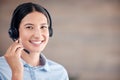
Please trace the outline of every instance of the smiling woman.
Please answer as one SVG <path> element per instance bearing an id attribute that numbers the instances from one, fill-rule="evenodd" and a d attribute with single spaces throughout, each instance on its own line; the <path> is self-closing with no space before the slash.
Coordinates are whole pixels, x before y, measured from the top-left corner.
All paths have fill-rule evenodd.
<path id="1" fill-rule="evenodd" d="M 11 25 L 9 30 L 9 34 L 12 39 L 14 42 L 10 46 L 6 52 L 4 56 L 0 57 L 0 80 L 69 80 L 68 77 L 68 75 L 66 69 L 61 65 L 53 61 L 47 59 L 42 53 L 42 52 L 46 46 L 49 40 L 49 37 L 51 37 L 53 33 L 52 27 L 52 23 L 51 18 L 47 10 L 41 6 L 37 4 L 29 2 L 30 3 L 24 3 L 18 6 L 15 10 L 12 17 Z"/>

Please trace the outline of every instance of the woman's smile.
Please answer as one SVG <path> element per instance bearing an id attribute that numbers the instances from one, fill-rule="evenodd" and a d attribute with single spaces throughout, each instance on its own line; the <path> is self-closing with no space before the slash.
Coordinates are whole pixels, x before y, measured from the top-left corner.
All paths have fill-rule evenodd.
<path id="1" fill-rule="evenodd" d="M 43 44 L 44 40 L 43 41 L 39 40 L 31 40 L 29 41 L 33 46 L 38 47 Z"/>

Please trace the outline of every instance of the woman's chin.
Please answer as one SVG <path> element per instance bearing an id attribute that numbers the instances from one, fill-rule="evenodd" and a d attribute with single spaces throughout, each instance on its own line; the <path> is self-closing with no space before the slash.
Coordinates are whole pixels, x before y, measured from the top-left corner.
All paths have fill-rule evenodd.
<path id="1" fill-rule="evenodd" d="M 27 50 L 31 53 L 41 53 L 42 50 L 43 52 L 44 47 L 30 47 L 32 48 L 27 48 Z"/>
<path id="2" fill-rule="evenodd" d="M 41 53 L 41 50 L 35 50 L 33 51 L 33 50 L 29 52 L 31 53 Z"/>

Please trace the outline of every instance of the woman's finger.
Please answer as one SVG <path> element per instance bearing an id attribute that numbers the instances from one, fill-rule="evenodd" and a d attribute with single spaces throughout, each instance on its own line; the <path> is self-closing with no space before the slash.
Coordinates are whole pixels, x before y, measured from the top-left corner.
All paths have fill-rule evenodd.
<path id="1" fill-rule="evenodd" d="M 22 51 L 24 48 L 23 47 L 19 47 L 18 49 L 17 47 L 16 53 L 15 51 L 16 55 L 17 55 L 21 56 L 22 52 Z"/>
<path id="2" fill-rule="evenodd" d="M 14 42 L 12 46 L 11 44 L 10 50 L 11 54 L 15 54 L 15 52 L 16 52 L 18 48 L 22 47 L 24 46 L 20 43 L 16 42 L 15 43 Z"/>

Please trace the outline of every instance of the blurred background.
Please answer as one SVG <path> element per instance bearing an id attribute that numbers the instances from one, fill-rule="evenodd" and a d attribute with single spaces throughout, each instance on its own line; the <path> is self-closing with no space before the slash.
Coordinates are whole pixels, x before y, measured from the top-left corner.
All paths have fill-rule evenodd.
<path id="1" fill-rule="evenodd" d="M 50 40 L 46 48 L 43 52 L 48 58 L 57 62 L 61 64 L 67 69 L 70 79 L 71 80 L 120 80 L 120 0 L 0 0 L 0 56 L 4 55 L 5 52 L 12 42 L 13 41 L 9 38 L 8 31 L 10 24 L 12 13 L 16 6 L 24 2 L 28 2 L 29 1 L 41 4 L 42 5 L 46 8 L 47 8 L 51 15 L 53 22 L 54 35 L 53 36 Z"/>

